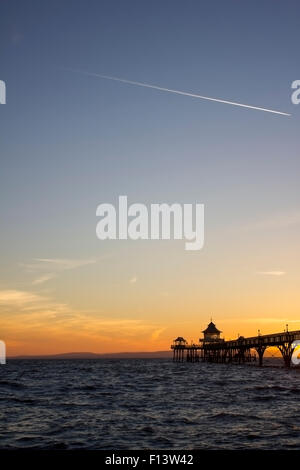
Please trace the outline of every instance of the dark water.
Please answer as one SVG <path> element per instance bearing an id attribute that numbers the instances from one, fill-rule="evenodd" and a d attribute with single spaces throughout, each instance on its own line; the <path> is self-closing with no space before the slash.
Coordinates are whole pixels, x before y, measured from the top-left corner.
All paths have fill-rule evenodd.
<path id="1" fill-rule="evenodd" d="M 51 360 L 9 361 L 6 366 L 0 366 L 0 448 L 115 449 L 266 449 L 300 449 L 300 371 L 274 368 L 260 368 L 238 365 L 173 363 L 169 360 Z"/>

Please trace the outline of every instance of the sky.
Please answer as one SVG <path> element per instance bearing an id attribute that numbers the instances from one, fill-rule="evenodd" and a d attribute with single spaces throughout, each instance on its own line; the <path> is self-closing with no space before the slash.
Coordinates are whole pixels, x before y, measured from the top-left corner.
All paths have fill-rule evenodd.
<path id="1" fill-rule="evenodd" d="M 300 6 L 298 1 L 165 1 L 26 0 L 2 0 L 0 6 L 0 79 L 6 82 L 7 103 L 0 106 L 0 219 L 0 338 L 6 342 L 8 355 L 57 353 L 76 351 L 109 352 L 166 350 L 177 335 L 196 342 L 212 317 L 225 338 L 281 331 L 288 325 L 290 330 L 300 329 L 300 255 L 299 138 L 300 106 L 291 103 L 291 83 L 300 78 L 299 63 Z M 205 245 L 200 252 L 186 252 L 183 240 L 99 240 L 96 236 L 96 208 L 101 203 L 117 204 L 119 195 L 127 195 L 129 203 L 203 203 L 205 207 Z M 100 74 L 289 113 L 285 116 L 165 92 L 100 78 Z"/>

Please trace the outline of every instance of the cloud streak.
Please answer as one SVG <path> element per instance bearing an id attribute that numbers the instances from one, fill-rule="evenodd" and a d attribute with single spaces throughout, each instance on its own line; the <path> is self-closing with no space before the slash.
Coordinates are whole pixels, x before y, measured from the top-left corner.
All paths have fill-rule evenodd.
<path id="1" fill-rule="evenodd" d="M 37 294 L 32 292 L 11 289 L 9 290 L 0 290 L 0 299 L 1 321 L 2 332 L 6 333 L 10 332 L 9 337 L 16 339 L 14 335 L 18 332 L 24 337 L 26 337 L 27 332 L 38 331 L 41 336 L 54 335 L 55 339 L 57 335 L 66 336 L 71 333 L 77 337 L 95 338 L 110 342 L 117 338 L 118 342 L 142 339 L 150 336 L 152 340 L 157 340 L 159 336 L 164 330 L 161 326 L 155 323 L 147 322 L 141 319 L 124 317 L 113 317 L 95 312 L 78 311 L 65 303 L 60 303 L 46 296 Z"/>
<path id="2" fill-rule="evenodd" d="M 259 271 L 258 274 L 270 276 L 282 276 L 286 274 L 286 272 L 284 271 Z"/>
<path id="3" fill-rule="evenodd" d="M 160 91 L 181 95 L 204 100 L 226 104 L 234 106 L 246 108 L 254 110 L 260 111 L 286 116 L 291 116 L 291 114 L 284 112 L 272 109 L 255 106 L 242 103 L 238 102 L 231 101 L 218 98 L 209 97 L 193 93 L 177 90 L 167 88 L 142 82 L 134 81 L 112 76 L 105 75 L 79 70 L 68 68 L 63 68 L 66 70 L 86 75 L 108 80 L 115 81 L 131 85 L 147 88 L 154 89 Z"/>
<path id="4" fill-rule="evenodd" d="M 260 220 L 250 222 L 240 227 L 240 230 L 244 231 L 267 230 L 283 229 L 293 227 L 300 225 L 300 210 L 295 210 L 293 211 L 287 211 L 270 215 L 266 215 L 265 217 Z"/>
<path id="5" fill-rule="evenodd" d="M 166 329 L 165 327 L 157 329 L 156 329 L 152 332 L 151 336 L 151 340 L 153 341 L 158 340 L 160 336 Z"/>
<path id="6" fill-rule="evenodd" d="M 96 259 L 85 259 L 81 260 L 75 259 L 51 259 L 37 258 L 36 261 L 43 264 L 56 269 L 57 270 L 64 270 L 75 269 L 79 267 L 91 264 L 95 264 L 96 263 Z"/>
<path id="7" fill-rule="evenodd" d="M 55 258 L 51 259 L 47 258 L 39 258 L 35 259 L 32 263 L 26 264 L 21 264 L 21 266 L 31 273 L 34 273 L 39 276 L 31 282 L 33 285 L 37 285 L 42 284 L 48 281 L 57 277 L 61 272 L 68 271 L 90 265 L 95 264 L 99 261 L 104 259 L 110 257 L 110 255 L 103 255 L 103 257 L 96 259 L 67 259 Z"/>
<path id="8" fill-rule="evenodd" d="M 0 305 L 17 306 L 35 303 L 41 299 L 42 298 L 38 295 L 34 293 L 11 289 L 9 290 L 4 290 L 0 291 Z"/>
<path id="9" fill-rule="evenodd" d="M 41 284 L 56 277 L 57 276 L 53 273 L 49 273 L 51 274 L 46 274 L 41 276 L 33 281 L 32 284 L 35 285 Z"/>

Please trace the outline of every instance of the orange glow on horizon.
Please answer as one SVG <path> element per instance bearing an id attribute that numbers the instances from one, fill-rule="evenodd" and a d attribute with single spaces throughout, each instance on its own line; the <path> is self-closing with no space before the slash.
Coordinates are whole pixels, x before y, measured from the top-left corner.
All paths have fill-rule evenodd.
<path id="1" fill-rule="evenodd" d="M 146 352 L 169 351 L 174 338 L 181 335 L 189 342 L 198 343 L 199 338 L 203 336 L 201 330 L 210 322 L 192 325 L 185 324 L 160 328 L 148 326 L 144 328 L 138 324 L 134 324 L 131 331 L 130 326 L 118 334 L 117 328 L 109 332 L 97 333 L 96 319 L 94 325 L 89 325 L 89 329 L 85 330 L 79 328 L 72 331 L 67 327 L 48 327 L 38 328 L 19 323 L 17 328 L 4 328 L 8 357 L 22 355 L 47 355 L 80 352 L 89 352 L 97 354 L 131 352 Z M 220 337 L 227 339 L 236 339 L 238 334 L 246 337 L 258 335 L 254 324 L 250 326 L 241 323 L 237 332 L 237 325 L 226 321 L 222 326 L 222 321 L 215 321 L 217 327 L 224 330 Z M 284 331 L 284 326 L 279 323 L 271 323 L 261 330 L 262 334 L 274 333 Z M 300 323 L 295 323 L 295 328 L 289 328 L 290 331 L 300 328 Z M 277 350 L 273 351 L 268 350 L 266 354 L 277 354 Z"/>

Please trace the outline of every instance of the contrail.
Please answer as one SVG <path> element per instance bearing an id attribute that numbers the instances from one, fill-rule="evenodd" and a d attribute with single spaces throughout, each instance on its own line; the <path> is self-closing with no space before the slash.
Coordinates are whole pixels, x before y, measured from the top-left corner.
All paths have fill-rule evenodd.
<path id="1" fill-rule="evenodd" d="M 271 109 L 254 106 L 236 102 L 215 98 L 204 96 L 197 94 L 176 90 L 162 87 L 155 85 L 145 83 L 141 82 L 133 81 L 121 78 L 99 74 L 68 68 L 63 69 L 83 74 L 85 75 L 97 77 L 102 79 L 111 80 L 132 85 L 153 89 L 190 97 L 195 98 L 236 106 L 276 114 L 286 116 L 291 116 L 291 114 Z"/>

